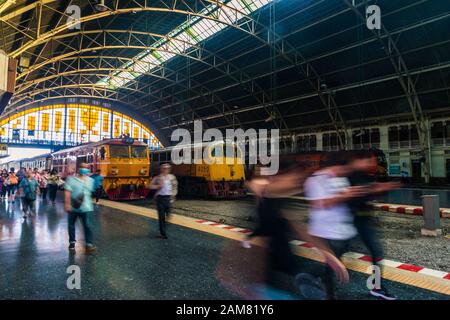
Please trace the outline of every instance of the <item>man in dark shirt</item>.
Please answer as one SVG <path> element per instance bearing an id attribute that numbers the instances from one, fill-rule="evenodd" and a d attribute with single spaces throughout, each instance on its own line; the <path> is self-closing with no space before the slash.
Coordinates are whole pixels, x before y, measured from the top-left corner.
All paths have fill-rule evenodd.
<path id="1" fill-rule="evenodd" d="M 381 270 L 383 266 L 379 263 L 383 258 L 383 251 L 379 233 L 375 228 L 376 220 L 372 209 L 369 202 L 375 199 L 376 195 L 380 194 L 399 187 L 399 184 L 390 182 L 384 183 L 376 183 L 375 176 L 377 165 L 377 159 L 375 155 L 367 151 L 355 152 L 353 159 L 349 164 L 352 170 L 352 174 L 348 178 L 352 186 L 363 186 L 367 189 L 365 195 L 360 197 L 349 200 L 347 204 L 354 216 L 354 225 L 358 232 L 360 238 L 368 250 L 372 259 L 372 263 Z M 389 300 L 394 300 L 395 298 L 387 292 L 387 290 L 381 286 L 373 289 L 369 292 L 374 296 Z"/>

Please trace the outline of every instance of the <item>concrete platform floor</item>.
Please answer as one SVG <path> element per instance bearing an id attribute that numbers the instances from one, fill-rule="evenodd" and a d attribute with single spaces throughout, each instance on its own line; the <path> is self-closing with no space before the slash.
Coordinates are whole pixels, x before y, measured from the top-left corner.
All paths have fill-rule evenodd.
<path id="1" fill-rule="evenodd" d="M 85 255 L 83 248 L 83 239 L 81 225 L 77 224 L 78 240 L 76 255 L 68 253 L 67 218 L 60 200 L 55 206 L 42 202 L 38 202 L 37 216 L 31 219 L 23 220 L 19 201 L 12 205 L 4 201 L 0 205 L 0 299 L 236 299 L 240 297 L 226 289 L 216 276 L 223 252 L 233 252 L 244 270 L 249 266 L 257 267 L 254 257 L 254 251 L 241 249 L 236 241 L 226 239 L 210 234 L 175 225 L 169 225 L 169 240 L 157 238 L 157 221 L 105 207 L 96 207 L 94 219 L 94 231 L 98 252 L 94 255 Z M 366 280 L 365 275 L 351 271 L 351 284 L 338 286 L 338 296 L 343 299 L 372 299 L 365 287 Z M 449 299 L 448 296 L 398 283 L 386 281 L 392 292 L 402 299 Z M 69 275 L 66 271 L 69 265 L 78 265 L 81 270 L 81 290 L 69 290 L 65 284 Z M 302 271 L 311 271 L 319 266 L 315 263 L 298 257 Z M 246 285 L 245 271 L 231 274 L 242 286 Z"/>

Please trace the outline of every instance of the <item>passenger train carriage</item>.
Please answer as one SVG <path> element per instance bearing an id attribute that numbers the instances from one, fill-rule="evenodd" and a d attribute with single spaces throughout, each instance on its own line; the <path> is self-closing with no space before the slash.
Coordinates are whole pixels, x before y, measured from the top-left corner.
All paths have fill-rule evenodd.
<path id="1" fill-rule="evenodd" d="M 52 165 L 52 158 L 50 152 L 49 154 L 39 155 L 34 157 L 14 160 L 0 165 L 0 169 L 5 169 L 9 171 L 12 168 L 14 168 L 16 172 L 21 168 L 31 169 L 32 170 L 36 168 L 40 171 L 45 170 L 50 170 Z"/>
<path id="2" fill-rule="evenodd" d="M 103 187 L 109 199 L 114 200 L 128 200 L 144 198 L 150 193 L 149 184 L 150 180 L 149 173 L 149 159 L 148 146 L 143 142 L 137 141 L 129 139 L 110 139 L 62 150 L 52 154 L 52 167 L 58 171 L 63 178 L 64 178 L 76 171 L 77 167 L 83 162 L 88 164 L 93 173 L 99 168 L 104 178 Z"/>
<path id="3" fill-rule="evenodd" d="M 151 176 L 159 174 L 159 166 L 163 163 L 172 163 L 172 173 L 177 177 L 179 185 L 179 193 L 183 195 L 190 195 L 214 198 L 235 198 L 244 196 L 246 193 L 244 184 L 245 176 L 245 172 L 244 164 L 238 162 L 237 144 L 233 143 L 218 141 L 218 142 L 177 146 L 154 151 L 151 151 Z M 174 164 L 171 156 L 173 151 L 181 156 L 185 156 L 184 152 L 191 152 L 191 162 L 183 164 Z M 201 163 L 194 163 L 194 153 L 202 154 Z M 232 156 L 227 158 L 227 154 Z"/>

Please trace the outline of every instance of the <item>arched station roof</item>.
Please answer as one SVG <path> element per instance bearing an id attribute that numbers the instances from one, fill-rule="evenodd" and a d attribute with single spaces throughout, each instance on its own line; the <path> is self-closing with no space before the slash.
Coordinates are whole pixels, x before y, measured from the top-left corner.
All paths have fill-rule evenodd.
<path id="1" fill-rule="evenodd" d="M 350 126 L 361 126 L 369 123 L 402 119 L 414 120 L 422 133 L 424 118 L 438 114 L 449 114 L 450 80 L 450 10 L 447 0 L 426 1 L 422 0 L 332 0 L 105 0 L 103 8 L 95 0 L 14 0 L 3 0 L 0 5 L 1 48 L 12 57 L 19 59 L 21 65 L 17 74 L 16 93 L 3 114 L 7 115 L 31 104 L 59 98 L 93 98 L 122 103 L 145 118 L 167 139 L 175 128 L 184 127 L 191 128 L 193 119 L 203 119 L 205 127 L 278 128 L 287 133 L 308 131 L 319 128 L 330 128 L 340 131 Z M 366 8 L 377 4 L 381 10 L 381 29 L 370 30 L 366 24 Z M 70 13 L 69 6 L 79 6 L 80 20 L 74 20 Z"/>

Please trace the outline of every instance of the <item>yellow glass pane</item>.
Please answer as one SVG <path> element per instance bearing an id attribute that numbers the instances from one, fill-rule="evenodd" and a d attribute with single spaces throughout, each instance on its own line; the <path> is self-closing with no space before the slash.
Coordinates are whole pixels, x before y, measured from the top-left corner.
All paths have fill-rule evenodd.
<path id="1" fill-rule="evenodd" d="M 44 131 L 49 131 L 49 114 L 47 113 L 43 113 L 42 115 L 42 119 L 41 130 Z"/>
<path id="2" fill-rule="evenodd" d="M 109 132 L 110 122 L 109 124 L 110 114 L 106 113 L 103 113 L 103 132 Z"/>
<path id="3" fill-rule="evenodd" d="M 90 114 L 89 125 L 88 130 L 92 131 L 94 127 L 98 124 L 99 120 L 99 114 L 98 110 L 97 110 L 93 107 L 92 106 L 90 110 Z"/>
<path id="4" fill-rule="evenodd" d="M 36 118 L 35 116 L 30 116 L 32 115 L 28 116 L 27 130 L 35 130 Z"/>
<path id="5" fill-rule="evenodd" d="M 128 122 L 124 122 L 124 128 L 123 133 L 126 134 L 130 134 L 130 123 Z"/>
<path id="6" fill-rule="evenodd" d="M 62 127 L 62 112 L 60 111 L 56 111 L 55 114 L 55 131 L 58 132 Z"/>
<path id="7" fill-rule="evenodd" d="M 69 129 L 73 132 L 75 131 L 76 115 L 76 110 L 72 109 L 70 109 L 69 112 Z"/>
<path id="8" fill-rule="evenodd" d="M 120 120 L 119 118 L 115 118 L 114 121 L 114 137 L 117 138 L 120 136 Z"/>

